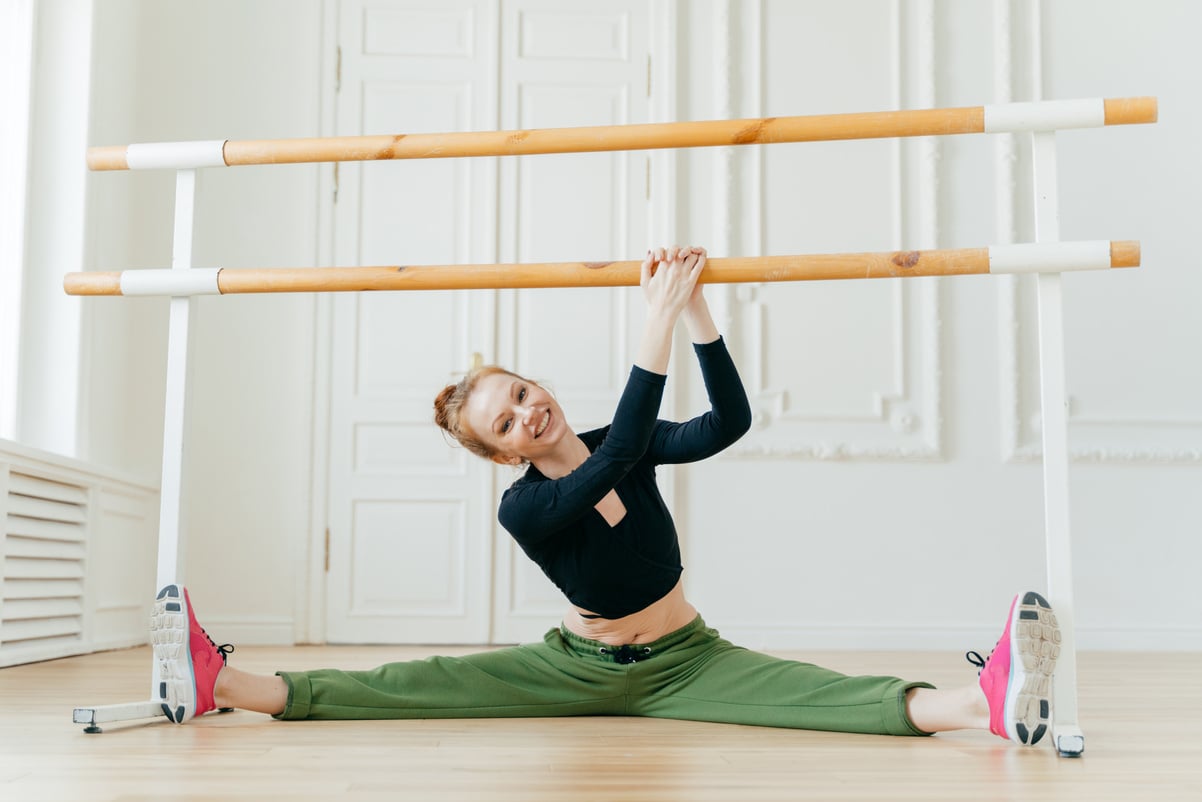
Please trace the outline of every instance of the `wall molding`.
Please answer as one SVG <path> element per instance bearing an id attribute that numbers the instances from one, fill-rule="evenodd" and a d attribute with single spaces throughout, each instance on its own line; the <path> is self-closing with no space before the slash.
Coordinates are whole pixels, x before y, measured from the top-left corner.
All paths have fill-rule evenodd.
<path id="1" fill-rule="evenodd" d="M 1000 424 L 1002 458 L 1005 463 L 1026 463 L 1042 461 L 1041 416 L 1038 389 L 1039 363 L 1035 343 L 1038 333 L 1034 276 L 999 276 L 998 311 L 999 326 Z M 1135 463 L 1202 464 L 1202 418 L 1179 420 L 1156 418 L 1152 412 L 1135 418 L 1073 414 L 1078 405 L 1070 392 L 1068 415 L 1070 461 L 1080 463 Z M 993 0 L 994 47 L 994 103 L 1042 99 L 1042 4 L 1037 0 Z M 1021 197 L 1032 169 L 1030 146 L 1012 134 L 998 136 L 994 151 L 994 173 L 997 193 L 996 242 L 1004 243 L 1033 238 L 1033 201 Z"/>
<path id="2" fill-rule="evenodd" d="M 926 461 L 943 459 L 942 366 L 940 279 L 894 281 L 892 346 L 896 349 L 893 388 L 878 390 L 870 400 L 870 411 L 857 415 L 834 411 L 802 412 L 790 410 L 787 390 L 765 384 L 769 354 L 765 333 L 766 302 L 762 284 L 743 284 L 730 291 L 731 317 L 745 334 L 738 345 L 753 410 L 753 425 L 748 435 L 725 452 L 722 458 L 780 458 L 806 460 L 885 460 Z M 925 248 L 939 247 L 939 168 L 942 148 L 936 136 L 912 140 L 892 140 L 895 168 L 890 178 L 896 197 L 892 236 L 896 247 Z M 933 0 L 894 0 L 891 6 L 891 33 L 895 79 L 891 91 L 894 107 L 936 107 L 935 34 L 935 5 Z M 747 16 L 755 21 L 750 47 L 757 56 L 757 106 L 749 115 L 763 117 L 764 36 L 762 2 Z M 730 198 L 734 185 L 734 155 L 715 163 L 715 197 Z M 742 250 L 764 253 L 763 199 L 754 210 L 755 244 Z M 751 170 L 757 194 L 762 196 L 764 165 L 761 150 L 756 150 Z M 714 207 L 729 224 L 738 213 L 727 199 Z M 715 24 L 721 24 L 728 5 L 720 2 L 715 11 Z M 718 98 L 728 94 L 719 78 Z"/>

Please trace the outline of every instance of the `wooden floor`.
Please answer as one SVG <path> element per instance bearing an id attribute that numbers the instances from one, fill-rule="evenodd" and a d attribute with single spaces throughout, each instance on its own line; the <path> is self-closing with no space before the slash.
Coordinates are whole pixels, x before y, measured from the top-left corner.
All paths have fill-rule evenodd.
<path id="1" fill-rule="evenodd" d="M 161 720 L 108 725 L 102 735 L 86 735 L 70 718 L 74 706 L 137 701 L 148 697 L 151 658 L 144 648 L 0 669 L 0 801 L 77 800 L 81 802 L 295 800 L 509 800 L 524 802 L 579 800 L 1000 800 L 1091 800 L 1202 800 L 1202 654 L 1083 654 L 1079 656 L 1081 719 L 1088 747 L 1080 759 L 1060 759 L 1048 748 L 1021 749 L 985 733 L 952 733 L 929 738 L 859 736 L 659 720 L 617 718 L 380 722 L 281 722 L 243 711 L 206 717 L 182 727 Z M 321 667 L 366 668 L 383 662 L 467 650 L 369 647 L 244 648 L 232 658 L 242 668 L 265 671 Z M 888 673 L 950 686 L 975 679 L 975 671 L 957 654 L 824 653 L 793 656 L 849 673 Z"/>

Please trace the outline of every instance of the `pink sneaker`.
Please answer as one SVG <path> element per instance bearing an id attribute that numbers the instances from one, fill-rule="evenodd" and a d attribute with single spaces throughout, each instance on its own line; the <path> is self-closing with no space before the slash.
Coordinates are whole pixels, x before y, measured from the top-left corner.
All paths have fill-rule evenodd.
<path id="1" fill-rule="evenodd" d="M 1051 679 L 1060 650 L 1060 632 L 1054 614 L 1045 598 L 1034 592 L 1027 592 L 1013 599 L 1005 629 L 989 657 L 984 659 L 975 651 L 967 652 L 968 661 L 980 667 L 979 680 L 989 706 L 991 732 L 1027 746 L 1037 744 L 1045 734 L 1051 717 Z"/>
<path id="2" fill-rule="evenodd" d="M 164 587 L 159 593 L 154 604 L 151 622 L 151 642 L 159 670 L 159 694 L 165 716 L 175 723 L 182 723 L 215 709 L 214 688 L 218 673 L 225 664 L 227 655 L 235 649 L 231 644 L 216 645 L 196 620 L 186 588 L 172 583 Z"/>

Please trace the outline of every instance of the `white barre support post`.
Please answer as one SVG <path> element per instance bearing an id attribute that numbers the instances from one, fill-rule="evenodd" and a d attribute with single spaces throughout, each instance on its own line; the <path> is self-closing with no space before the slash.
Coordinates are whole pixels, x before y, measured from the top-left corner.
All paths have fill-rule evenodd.
<path id="1" fill-rule="evenodd" d="M 1039 347 L 1041 388 L 1043 471 L 1048 598 L 1058 620 L 1062 636 L 1060 656 L 1052 682 L 1053 714 L 1052 730 L 1053 746 L 1061 756 L 1080 756 L 1084 750 L 1084 736 L 1078 724 L 1076 655 L 1071 553 L 1067 420 L 1067 403 L 1063 319 L 1062 275 L 1054 273 L 1039 273 L 1037 278 Z M 1059 227 L 1056 144 L 1054 131 L 1032 133 L 1033 177 L 1036 243 L 1059 241 Z"/>
<path id="2" fill-rule="evenodd" d="M 166 375 L 159 539 L 156 590 L 170 583 L 183 580 L 179 558 L 181 534 L 183 456 L 189 346 L 189 324 L 191 301 L 190 297 L 172 297 L 170 304 Z M 196 175 L 196 169 L 184 169 L 177 172 L 172 271 L 190 271 L 192 264 L 192 256 Z"/>
<path id="3" fill-rule="evenodd" d="M 185 430 L 191 298 L 185 295 L 172 297 L 170 303 L 166 368 L 166 382 L 157 566 L 155 591 L 168 584 L 182 580 L 181 543 L 183 451 Z M 196 186 L 196 169 L 177 170 L 172 267 L 172 271 L 189 271 L 192 265 L 193 235 Z M 151 718 L 162 715 L 162 705 L 158 691 L 160 679 L 157 662 L 152 660 L 150 699 L 141 702 L 74 708 L 72 722 L 85 725 L 85 733 L 100 733 L 100 723 Z"/>

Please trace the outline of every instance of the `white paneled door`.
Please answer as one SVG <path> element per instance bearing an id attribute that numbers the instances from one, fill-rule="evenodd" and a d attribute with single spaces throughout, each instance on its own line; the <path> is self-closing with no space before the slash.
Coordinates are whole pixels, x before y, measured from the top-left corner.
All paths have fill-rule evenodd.
<path id="1" fill-rule="evenodd" d="M 476 291 L 361 294 L 335 297 L 332 312 L 327 640 L 335 643 L 486 643 L 527 639 L 554 623 L 564 604 L 554 589 L 514 548 L 494 519 L 499 494 L 513 475 L 448 444 L 432 422 L 432 397 L 479 358 L 552 382 L 579 429 L 608 422 L 632 355 L 631 335 L 641 311 L 635 290 Z M 649 117 L 649 20 L 654 4 L 630 0 L 602 4 L 543 0 L 345 0 L 340 4 L 338 135 L 464 131 L 644 122 Z M 441 159 L 340 164 L 334 217 L 337 263 L 367 265 L 435 264 L 633 258 L 647 247 L 649 154 L 605 153 L 496 159 Z"/>

